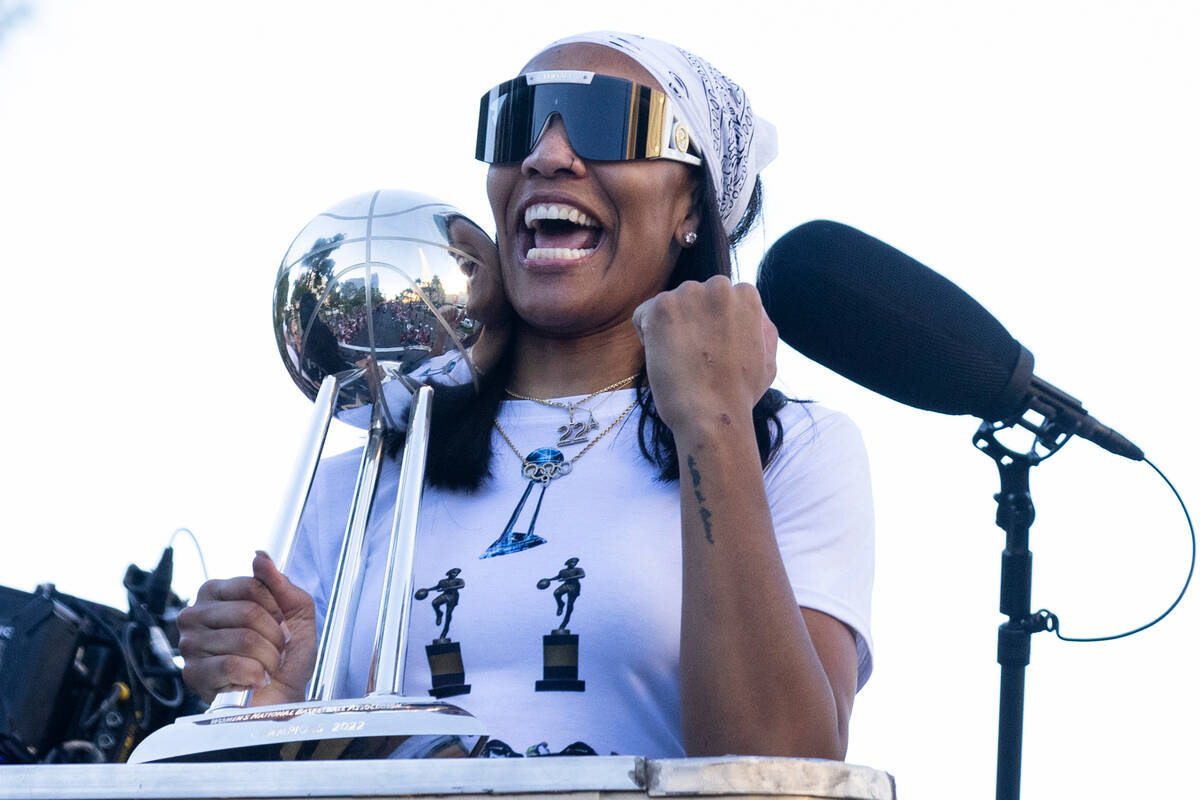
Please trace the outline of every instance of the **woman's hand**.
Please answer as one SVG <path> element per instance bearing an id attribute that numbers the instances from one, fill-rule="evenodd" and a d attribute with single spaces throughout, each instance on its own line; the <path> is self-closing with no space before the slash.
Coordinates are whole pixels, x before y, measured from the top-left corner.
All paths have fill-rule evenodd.
<path id="1" fill-rule="evenodd" d="M 195 603 L 179 613 L 180 651 L 186 661 L 182 676 L 187 684 L 208 702 L 221 691 L 254 689 L 254 705 L 302 701 L 315 663 L 316 643 L 315 616 L 312 598 L 282 575 L 267 554 L 259 551 L 252 564 L 253 576 L 208 581 L 201 587 Z"/>
<path id="2" fill-rule="evenodd" d="M 747 283 L 732 284 L 727 277 L 716 276 L 703 283 L 688 281 L 641 304 L 635 311 L 632 320 L 645 349 L 647 374 L 659 417 L 678 435 L 685 426 L 729 425 L 734 420 L 749 420 L 752 409 L 775 379 L 778 332 L 765 314 L 756 288 Z"/>

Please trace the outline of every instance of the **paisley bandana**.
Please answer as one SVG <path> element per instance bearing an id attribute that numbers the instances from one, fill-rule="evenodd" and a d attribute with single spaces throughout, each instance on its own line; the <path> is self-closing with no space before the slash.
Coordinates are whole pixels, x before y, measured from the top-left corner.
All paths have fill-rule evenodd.
<path id="1" fill-rule="evenodd" d="M 573 43 L 593 43 L 617 49 L 642 65 L 675 101 L 694 141 L 699 146 L 715 190 L 723 225 L 727 233 L 732 232 L 747 209 L 756 177 L 778 152 L 775 126 L 754 114 L 743 89 L 721 73 L 705 60 L 683 49 L 661 41 L 635 35 L 601 31 L 575 35 L 556 41 L 542 51 Z"/>

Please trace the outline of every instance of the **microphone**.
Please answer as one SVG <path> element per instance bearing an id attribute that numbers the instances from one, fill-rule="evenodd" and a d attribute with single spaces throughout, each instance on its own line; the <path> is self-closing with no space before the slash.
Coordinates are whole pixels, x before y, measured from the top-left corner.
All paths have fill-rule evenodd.
<path id="1" fill-rule="evenodd" d="M 1028 410 L 1040 414 L 1045 420 L 1038 433 L 1058 446 L 1070 435 L 1079 435 L 1118 455 L 1142 461 L 1144 453 L 1124 437 L 1093 419 L 1079 400 L 1033 375 L 1033 356 L 987 310 L 954 283 L 891 246 L 849 226 L 824 220 L 799 225 L 770 247 L 761 264 L 757 284 L 765 310 L 785 342 L 808 357 L 863 386 L 907 405 L 946 414 L 969 414 L 990 422 L 1019 418 Z"/>

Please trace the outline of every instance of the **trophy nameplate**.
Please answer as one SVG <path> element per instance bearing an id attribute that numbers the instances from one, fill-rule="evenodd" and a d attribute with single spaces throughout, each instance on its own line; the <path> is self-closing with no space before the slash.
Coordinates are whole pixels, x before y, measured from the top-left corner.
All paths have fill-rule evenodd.
<path id="1" fill-rule="evenodd" d="M 391 758 L 469 757 L 479 750 L 485 741 L 479 721 L 456 706 L 420 698 L 378 695 L 361 699 L 330 702 L 322 701 L 243 708 L 225 708 L 179 719 L 169 728 L 161 729 L 140 744 L 130 762 L 201 762 L 316 760 Z M 184 735 L 162 736 L 157 734 L 182 729 Z"/>

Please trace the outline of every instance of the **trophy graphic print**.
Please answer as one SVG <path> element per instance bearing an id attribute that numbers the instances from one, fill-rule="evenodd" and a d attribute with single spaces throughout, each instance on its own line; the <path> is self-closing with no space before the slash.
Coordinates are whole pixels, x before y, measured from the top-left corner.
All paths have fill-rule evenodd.
<path id="1" fill-rule="evenodd" d="M 571 633 L 567 627 L 574 609 L 574 605 L 581 592 L 580 580 L 586 576 L 584 570 L 578 567 L 579 558 L 572 557 L 565 562 L 564 567 L 553 577 L 540 579 L 536 585 L 539 590 L 545 590 L 556 580 L 560 582 L 553 594 L 556 604 L 556 614 L 563 618 L 558 628 L 543 636 L 543 652 L 544 656 L 543 679 L 535 682 L 535 691 L 585 691 L 585 682 L 578 679 L 578 665 L 579 635 Z"/>
<path id="2" fill-rule="evenodd" d="M 414 596 L 417 601 L 426 599 L 430 592 L 440 592 L 431 602 L 435 612 L 435 624 L 442 625 L 441 634 L 425 647 L 432 678 L 432 687 L 428 693 L 437 698 L 469 693 L 471 686 L 464 683 L 465 677 L 460 643 L 452 641 L 448 636 L 453 612 L 459 601 L 459 591 L 465 588 L 465 581 L 459 577 L 461 571 L 458 567 L 446 571 L 446 576 L 432 587 L 418 589 Z"/>

